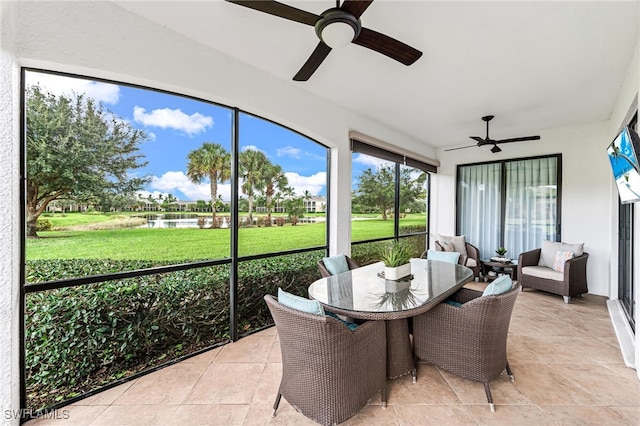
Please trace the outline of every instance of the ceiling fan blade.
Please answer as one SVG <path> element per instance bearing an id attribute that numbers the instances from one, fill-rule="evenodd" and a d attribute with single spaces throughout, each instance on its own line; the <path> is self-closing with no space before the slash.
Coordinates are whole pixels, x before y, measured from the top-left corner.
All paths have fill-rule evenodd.
<path id="1" fill-rule="evenodd" d="M 271 0 L 245 1 L 247 0 L 225 0 L 227 1 L 242 6 L 279 17 L 296 22 L 312 26 L 314 26 L 316 22 L 320 17 L 312 13 L 281 3 Z"/>
<path id="2" fill-rule="evenodd" d="M 462 149 L 477 147 L 477 145 L 470 145 L 468 146 L 459 147 L 455 148 L 446 149 L 443 151 L 452 151 Z"/>
<path id="3" fill-rule="evenodd" d="M 323 42 L 321 40 L 303 66 L 293 78 L 294 81 L 307 81 L 320 65 L 324 60 L 332 49 Z"/>
<path id="4" fill-rule="evenodd" d="M 385 55 L 408 66 L 412 64 L 423 55 L 416 49 L 391 37 L 366 28 L 362 28 L 359 36 L 352 42 Z"/>
<path id="5" fill-rule="evenodd" d="M 485 143 L 485 139 L 482 138 L 477 136 L 470 136 L 470 138 L 476 141 L 481 144 L 483 144 Z"/>
<path id="6" fill-rule="evenodd" d="M 507 139 L 499 140 L 495 141 L 495 143 L 502 143 L 519 142 L 524 141 L 539 140 L 541 136 L 529 136 L 527 137 L 523 137 Z"/>
<path id="7" fill-rule="evenodd" d="M 343 10 L 348 12 L 354 16 L 355 18 L 359 18 L 370 5 L 374 0 L 365 0 L 367 1 L 359 0 L 345 0 L 339 8 Z"/>

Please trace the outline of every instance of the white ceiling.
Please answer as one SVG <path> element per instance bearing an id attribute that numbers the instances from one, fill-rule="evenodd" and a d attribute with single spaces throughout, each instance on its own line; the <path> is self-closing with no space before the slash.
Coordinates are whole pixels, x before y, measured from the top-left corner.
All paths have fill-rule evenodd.
<path id="1" fill-rule="evenodd" d="M 293 22 L 226 2 L 116 1 L 119 6 L 232 57 L 342 106 L 400 130 L 434 147 L 455 147 L 473 144 L 470 135 L 485 136 L 485 128 L 480 117 L 490 114 L 497 116 L 491 124 L 490 136 L 495 139 L 528 136 L 549 129 L 590 123 L 609 119 L 638 42 L 639 2 L 584 1 L 565 2 L 405 1 L 375 0 L 361 17 L 362 25 L 400 40 L 422 51 L 423 55 L 416 63 L 408 67 L 368 49 L 352 44 L 341 50 L 333 50 L 308 82 L 296 82 L 291 80 L 318 43 L 313 27 Z M 332 0 L 320 1 L 282 1 L 287 4 L 317 14 L 336 5 Z"/>

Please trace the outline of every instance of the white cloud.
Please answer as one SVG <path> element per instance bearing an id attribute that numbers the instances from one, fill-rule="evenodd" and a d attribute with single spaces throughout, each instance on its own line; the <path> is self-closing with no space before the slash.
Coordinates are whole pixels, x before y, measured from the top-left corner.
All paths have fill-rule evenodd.
<path id="1" fill-rule="evenodd" d="M 299 148 L 297 148 L 290 146 L 285 146 L 287 147 L 277 149 L 276 153 L 278 157 L 282 157 L 284 156 L 299 159 L 302 152 Z"/>
<path id="2" fill-rule="evenodd" d="M 382 167 L 389 166 L 393 166 L 394 163 L 384 160 L 371 156 L 360 154 L 358 154 L 353 160 L 354 163 L 356 163 L 373 168 L 376 170 L 380 169 Z"/>
<path id="3" fill-rule="evenodd" d="M 63 95 L 68 96 L 72 96 L 75 94 L 84 94 L 98 102 L 106 104 L 114 104 L 118 103 L 120 94 L 120 89 L 117 85 L 84 79 L 44 73 L 28 72 L 26 80 L 27 86 L 39 85 L 43 89 L 57 96 Z"/>
<path id="4" fill-rule="evenodd" d="M 296 194 L 300 196 L 304 194 L 305 190 L 307 190 L 313 195 L 318 195 L 326 185 L 326 172 L 319 172 L 310 176 L 302 176 L 297 173 L 291 172 L 286 172 L 285 175 L 287 177 L 289 185 L 294 188 Z"/>
<path id="5" fill-rule="evenodd" d="M 169 128 L 182 131 L 186 133 L 190 136 L 203 132 L 207 127 L 211 127 L 214 123 L 212 117 L 203 115 L 197 112 L 190 115 L 186 114 L 179 109 L 162 108 L 153 110 L 148 114 L 144 108 L 135 105 L 134 110 L 134 120 L 146 126 L 152 126 L 159 127 L 164 129 Z"/>
<path id="6" fill-rule="evenodd" d="M 169 171 L 160 176 L 154 176 L 150 184 L 150 188 L 164 194 L 171 193 L 182 201 L 190 201 L 203 200 L 208 201 L 211 199 L 210 192 L 210 187 L 208 182 L 197 184 L 193 183 L 182 171 Z M 228 201 L 230 197 L 231 188 L 230 184 L 218 184 L 218 195 L 221 195 L 223 200 Z M 178 191 L 184 195 L 184 198 L 175 193 Z"/>

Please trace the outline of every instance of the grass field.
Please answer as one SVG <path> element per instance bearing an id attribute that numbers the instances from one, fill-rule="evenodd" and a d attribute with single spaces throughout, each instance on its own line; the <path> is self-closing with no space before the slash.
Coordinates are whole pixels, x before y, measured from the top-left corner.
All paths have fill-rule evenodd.
<path id="1" fill-rule="evenodd" d="M 90 259 L 173 260 L 190 259 L 212 259 L 229 257 L 230 245 L 230 229 L 166 228 L 165 229 L 143 228 L 128 228 L 107 230 L 49 231 L 39 232 L 40 239 L 27 239 L 26 252 L 26 260 L 83 258 Z M 325 223 L 301 224 L 295 226 L 240 228 L 239 233 L 239 255 L 245 255 L 267 253 L 309 247 L 325 245 Z M 352 221 L 352 241 L 358 241 L 393 236 L 393 220 L 368 219 Z M 105 223 L 122 219 L 122 215 L 82 214 L 73 213 L 64 215 L 56 214 L 47 217 L 55 228 L 80 228 L 98 222 Z M 425 215 L 407 215 L 401 221 L 401 225 L 425 225 Z"/>

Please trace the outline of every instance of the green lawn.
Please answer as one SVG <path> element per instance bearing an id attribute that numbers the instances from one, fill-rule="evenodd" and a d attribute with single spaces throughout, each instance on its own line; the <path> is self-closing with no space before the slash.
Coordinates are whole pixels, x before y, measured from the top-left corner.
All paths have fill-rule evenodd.
<path id="1" fill-rule="evenodd" d="M 228 257 L 230 249 L 230 230 L 226 229 L 170 228 L 162 229 L 142 228 L 86 231 L 53 231 L 39 232 L 40 238 L 27 240 L 26 253 L 27 260 L 84 258 L 89 259 L 170 260 L 193 259 L 212 259 Z M 325 245 L 325 223 L 301 224 L 296 226 L 241 228 L 239 232 L 239 255 L 247 255 L 274 252 L 309 247 Z M 393 236 L 393 220 L 367 219 L 369 220 L 353 220 L 352 225 L 353 241 L 358 241 Z M 78 214 L 72 213 L 64 216 L 58 214 L 47 217 L 57 228 L 115 220 L 123 215 Z M 401 225 L 425 225 L 425 215 L 409 215 L 401 220 Z"/>

